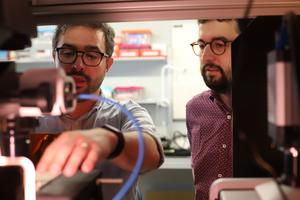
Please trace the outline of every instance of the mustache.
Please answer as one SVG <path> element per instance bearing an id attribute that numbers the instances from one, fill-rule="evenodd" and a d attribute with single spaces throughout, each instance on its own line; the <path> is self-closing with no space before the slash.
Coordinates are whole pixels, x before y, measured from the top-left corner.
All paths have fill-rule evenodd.
<path id="1" fill-rule="evenodd" d="M 90 82 L 91 78 L 82 71 L 83 70 L 78 71 L 74 69 L 73 69 L 69 72 L 67 72 L 67 75 L 70 76 L 80 76 L 84 78 L 87 82 Z"/>
<path id="2" fill-rule="evenodd" d="M 204 73 L 205 70 L 210 67 L 217 68 L 218 70 L 223 71 L 223 68 L 222 70 L 221 66 L 211 63 L 208 63 L 204 65 L 202 69 L 202 73 Z"/>

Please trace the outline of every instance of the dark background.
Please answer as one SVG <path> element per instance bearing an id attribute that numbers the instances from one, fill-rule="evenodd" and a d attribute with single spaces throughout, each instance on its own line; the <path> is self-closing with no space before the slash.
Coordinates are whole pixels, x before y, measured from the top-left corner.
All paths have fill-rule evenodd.
<path id="1" fill-rule="evenodd" d="M 271 138 L 268 134 L 267 111 L 267 53 L 275 48 L 275 33 L 281 25 L 282 20 L 282 16 L 269 16 L 267 17 L 258 17 L 253 20 L 234 42 L 232 48 L 232 66 L 233 86 L 232 91 L 233 121 L 233 125 L 234 177 L 263 177 L 272 176 L 268 170 L 258 164 L 255 160 L 259 156 L 269 163 L 279 175 L 282 173 L 282 164 L 283 166 L 282 154 L 278 149 L 273 147 Z"/>

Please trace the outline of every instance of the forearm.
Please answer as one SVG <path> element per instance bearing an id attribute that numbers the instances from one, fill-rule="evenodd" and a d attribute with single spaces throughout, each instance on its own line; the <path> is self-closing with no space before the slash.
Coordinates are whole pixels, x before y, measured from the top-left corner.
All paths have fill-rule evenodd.
<path id="1" fill-rule="evenodd" d="M 120 155 L 114 159 L 113 158 L 112 162 L 120 167 L 125 170 L 131 171 L 135 165 L 137 160 L 138 154 L 138 135 L 134 132 L 129 132 L 131 133 L 126 133 L 124 134 L 125 140 L 125 144 L 124 149 Z M 153 137 L 146 133 L 143 133 L 144 139 L 144 149 L 145 147 L 143 165 L 141 169 L 141 172 L 143 172 L 151 170 L 158 168 L 158 167 L 160 163 L 160 154 L 156 143 Z"/>
<path id="2" fill-rule="evenodd" d="M 110 154 L 114 151 L 118 142 L 118 137 L 109 130 L 101 128 L 94 128 L 96 129 L 84 130 L 78 130 L 65 132 L 59 136 L 56 140 L 49 145 L 45 151 L 37 167 L 37 170 L 42 173 L 50 170 L 53 174 L 58 175 L 63 172 L 67 176 L 71 176 L 75 174 L 78 169 L 80 169 L 84 172 L 90 172 L 95 166 L 97 162 L 102 161 L 108 158 Z M 125 170 L 131 171 L 136 163 L 138 155 L 138 135 L 134 132 L 124 134 L 125 144 L 123 151 L 116 158 L 111 160 L 116 165 Z M 143 165 L 141 171 L 142 172 L 158 168 L 160 162 L 160 154 L 155 140 L 148 134 L 144 133 L 145 152 Z"/>

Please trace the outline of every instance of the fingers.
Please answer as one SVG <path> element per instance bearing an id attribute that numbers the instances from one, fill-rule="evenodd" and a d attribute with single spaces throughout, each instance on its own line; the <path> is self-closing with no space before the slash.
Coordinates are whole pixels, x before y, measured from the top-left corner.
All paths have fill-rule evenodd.
<path id="1" fill-rule="evenodd" d="M 84 172 L 88 173 L 88 172 L 92 171 L 92 170 L 96 164 L 99 159 L 100 155 L 100 151 L 97 145 L 92 145 L 90 148 L 90 150 L 86 157 L 86 158 L 83 162 L 81 166 L 81 170 Z"/>
<path id="2" fill-rule="evenodd" d="M 70 133 L 64 133 L 53 142 L 49 146 L 44 153 L 40 161 L 37 166 L 37 171 L 41 173 L 48 171 L 54 175 L 58 175 L 62 173 L 66 176 L 73 176 L 77 172 L 79 168 L 82 168 L 84 172 L 89 172 L 93 169 L 95 165 L 98 160 L 98 152 L 96 143 L 90 140 L 86 137 L 80 134 Z M 84 167 L 79 167 L 84 163 Z"/>
<path id="3" fill-rule="evenodd" d="M 83 161 L 88 153 L 90 148 L 88 143 L 86 142 L 81 142 L 81 144 L 76 145 L 71 153 L 69 158 L 63 170 L 64 175 L 68 177 L 73 176 L 77 171 L 80 167 Z"/>
<path id="4" fill-rule="evenodd" d="M 44 153 L 40 161 L 37 166 L 37 171 L 41 173 L 45 172 L 49 172 L 55 175 L 58 175 L 62 173 L 66 176 L 71 176 L 75 174 L 79 169 L 84 172 L 88 172 L 92 171 L 98 161 L 106 159 L 109 154 L 111 150 L 110 139 L 111 134 L 106 132 L 101 129 L 92 129 L 90 130 L 82 130 L 65 132 L 59 136 L 56 140 L 51 143 Z"/>
<path id="5" fill-rule="evenodd" d="M 59 175 L 65 163 L 65 161 L 68 157 L 73 147 L 72 143 L 67 142 L 67 139 L 65 139 L 67 136 L 62 135 L 58 138 L 48 146 L 43 155 L 37 166 L 37 171 L 42 173 L 48 171 L 49 171 L 54 175 Z"/>

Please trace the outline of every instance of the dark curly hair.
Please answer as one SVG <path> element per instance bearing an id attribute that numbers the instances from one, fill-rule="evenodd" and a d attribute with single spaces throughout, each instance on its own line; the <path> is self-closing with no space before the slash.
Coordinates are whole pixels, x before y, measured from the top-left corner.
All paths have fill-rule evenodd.
<path id="1" fill-rule="evenodd" d="M 203 24 L 209 21 L 213 21 L 215 20 L 219 22 L 225 22 L 236 21 L 237 23 L 237 33 L 240 33 L 246 29 L 249 24 L 254 20 L 250 18 L 248 19 L 198 19 L 198 25 Z"/>
<path id="2" fill-rule="evenodd" d="M 112 56 L 114 49 L 114 41 L 115 33 L 111 26 L 110 26 L 106 23 L 85 23 L 83 24 L 66 24 L 58 25 L 56 29 L 55 33 L 52 40 L 52 47 L 54 50 L 57 46 L 58 41 L 61 34 L 65 33 L 69 28 L 76 26 L 82 26 L 90 28 L 97 30 L 101 30 L 104 34 L 105 40 L 106 53 L 110 56 Z"/>

